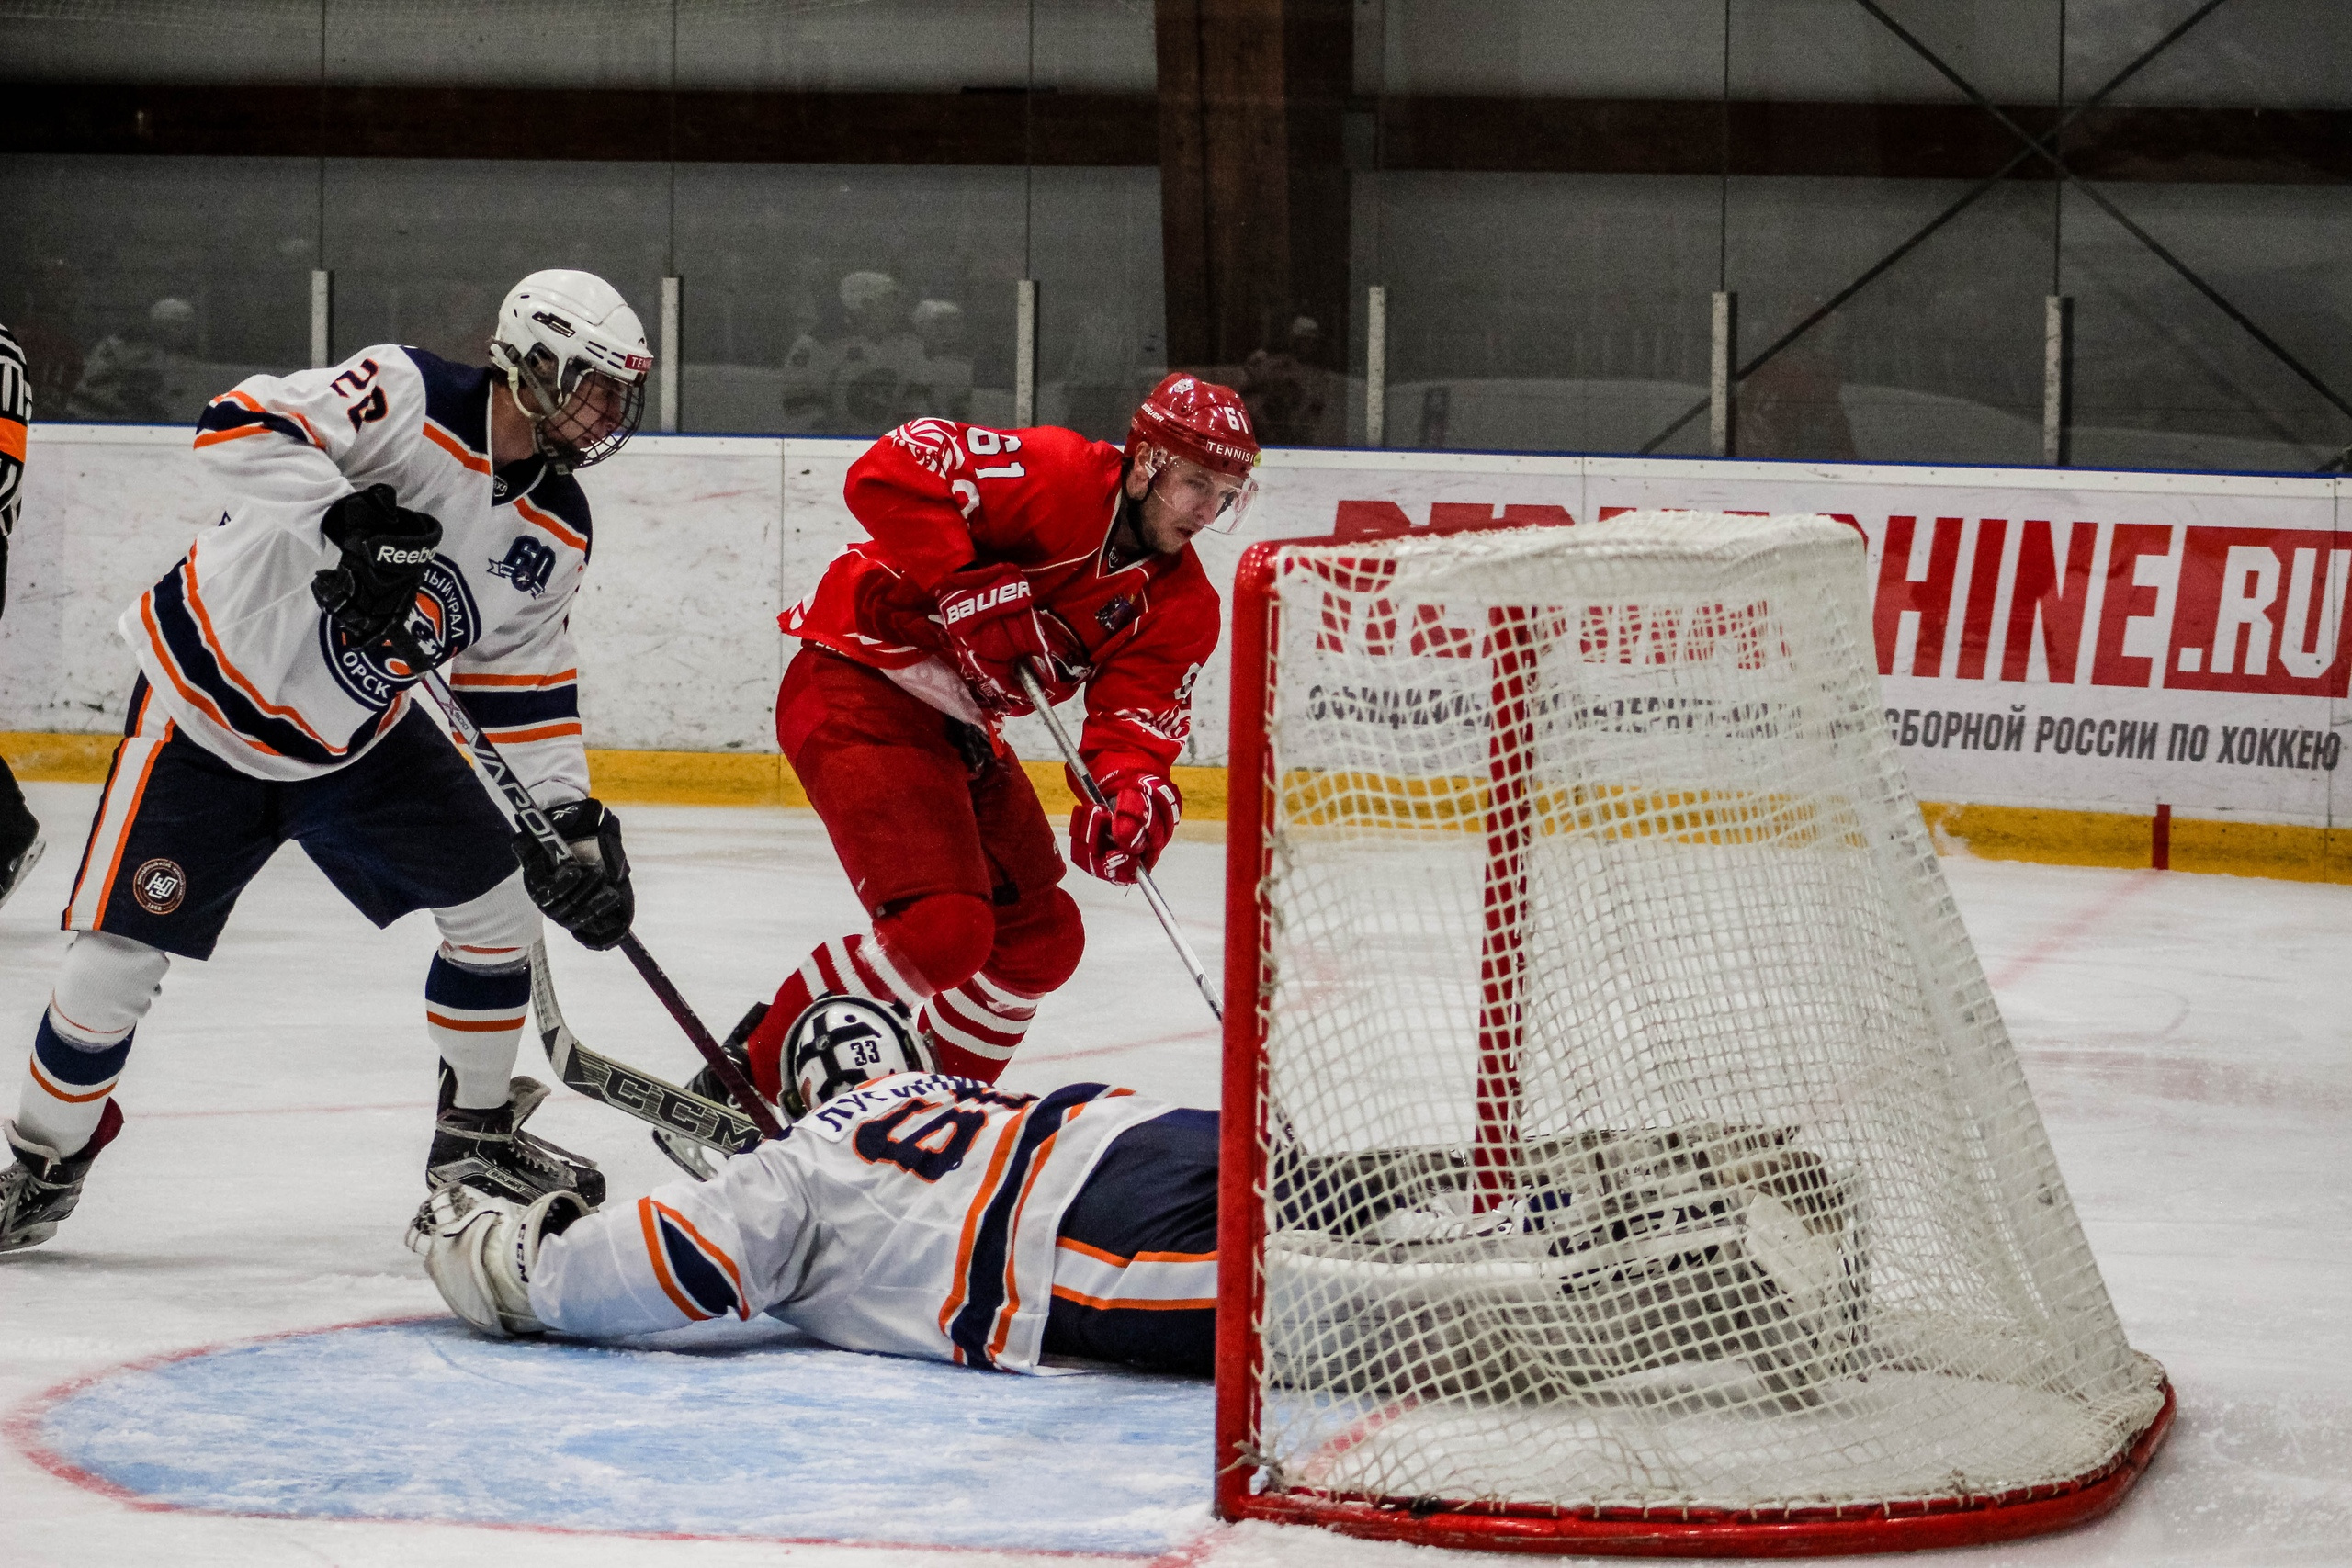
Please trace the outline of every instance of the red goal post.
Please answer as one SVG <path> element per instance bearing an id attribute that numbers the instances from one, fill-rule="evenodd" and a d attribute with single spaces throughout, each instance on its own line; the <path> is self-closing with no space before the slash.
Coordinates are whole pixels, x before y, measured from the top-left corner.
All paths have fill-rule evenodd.
<path id="1" fill-rule="evenodd" d="M 1859 536 L 1828 520 L 1638 513 L 1597 524 L 1426 539 L 1270 542 L 1244 554 L 1234 592 L 1216 1483 L 1219 1516 L 1315 1523 L 1353 1534 L 1491 1551 L 1785 1556 L 1919 1549 L 2038 1534 L 2095 1517 L 2120 1503 L 2169 1428 L 2173 1395 L 2160 1368 L 2125 1344 L 1879 715 Z"/>

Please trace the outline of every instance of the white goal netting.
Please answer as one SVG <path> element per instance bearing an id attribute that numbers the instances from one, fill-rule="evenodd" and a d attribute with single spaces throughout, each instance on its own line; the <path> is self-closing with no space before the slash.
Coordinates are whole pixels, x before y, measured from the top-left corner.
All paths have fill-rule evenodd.
<path id="1" fill-rule="evenodd" d="M 1251 1453 L 1260 1492 L 1536 1509 L 1777 1512 L 1968 1506 L 2061 1492 L 2112 1470 L 2164 1403 L 2162 1371 L 2127 1346 L 1881 716 L 1859 535 L 1831 520 L 1639 513 L 1590 525 L 1281 549 L 1261 604 L 1245 588 L 1237 614 L 1266 615 L 1264 825 L 1258 863 L 1262 1202 Z"/>

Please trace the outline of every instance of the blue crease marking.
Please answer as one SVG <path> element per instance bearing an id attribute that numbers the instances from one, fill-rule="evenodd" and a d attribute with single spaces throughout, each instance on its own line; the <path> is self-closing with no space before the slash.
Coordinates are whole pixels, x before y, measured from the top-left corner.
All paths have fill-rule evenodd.
<path id="1" fill-rule="evenodd" d="M 493 1523 L 594 1530 L 1138 1554 L 1165 1552 L 1209 1524 L 1211 1392 L 1207 1383 L 1109 1371 L 1061 1377 L 1012 1377 L 829 1348 L 763 1324 L 621 1347 L 481 1339 L 453 1322 L 368 1325 L 243 1345 L 103 1377 L 60 1400 L 40 1417 L 40 1441 L 70 1464 L 156 1503 L 234 1513 Z"/>

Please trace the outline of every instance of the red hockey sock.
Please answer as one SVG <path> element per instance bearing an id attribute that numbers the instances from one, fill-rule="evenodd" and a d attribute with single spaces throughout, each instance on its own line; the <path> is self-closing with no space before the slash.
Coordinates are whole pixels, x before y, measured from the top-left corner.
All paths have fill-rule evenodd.
<path id="1" fill-rule="evenodd" d="M 746 1043 L 754 1086 L 769 1101 L 782 1100 L 781 1047 L 791 1025 L 820 994 L 859 996 L 899 1006 L 911 1017 L 926 998 L 929 989 L 909 976 L 888 957 L 886 948 L 867 935 L 851 934 L 820 945 L 779 988 L 766 1015 Z"/>
<path id="2" fill-rule="evenodd" d="M 1012 989 L 991 976 L 985 969 L 959 986 L 937 993 L 925 1004 L 919 1024 L 930 1032 L 938 1047 L 940 1071 L 992 1084 L 1004 1069 L 1034 1020 L 1038 998 Z"/>

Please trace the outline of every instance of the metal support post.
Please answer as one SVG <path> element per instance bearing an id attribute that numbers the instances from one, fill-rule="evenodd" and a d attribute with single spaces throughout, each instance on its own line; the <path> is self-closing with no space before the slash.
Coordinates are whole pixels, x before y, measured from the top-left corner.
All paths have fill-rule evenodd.
<path id="1" fill-rule="evenodd" d="M 2045 340 L 2043 391 L 2042 464 L 2050 466 L 2067 466 L 2071 461 L 2072 298 L 2053 294 L 2045 298 Z"/>
<path id="2" fill-rule="evenodd" d="M 1035 423 L 1035 390 L 1038 282 L 1035 279 L 1023 278 L 1016 283 L 1016 335 L 1012 423 L 1016 428 L 1026 428 Z"/>
<path id="3" fill-rule="evenodd" d="M 1365 395 L 1365 446 L 1371 449 L 1385 446 L 1385 428 L 1386 355 L 1387 338 L 1385 286 L 1374 285 L 1367 288 L 1366 383 Z"/>
<path id="4" fill-rule="evenodd" d="M 663 276 L 661 287 L 660 337 L 657 354 L 659 386 L 659 430 L 663 433 L 674 433 L 679 429 L 683 342 L 682 332 L 682 278 L 675 276 Z"/>
<path id="5" fill-rule="evenodd" d="M 1712 297 L 1710 381 L 1710 451 L 1716 457 L 1732 457 L 1736 450 L 1736 292 L 1717 291 Z"/>
<path id="6" fill-rule="evenodd" d="M 333 271 L 324 269 L 313 269 L 311 277 L 310 362 L 311 367 L 324 367 L 334 363 L 332 353 Z"/>

